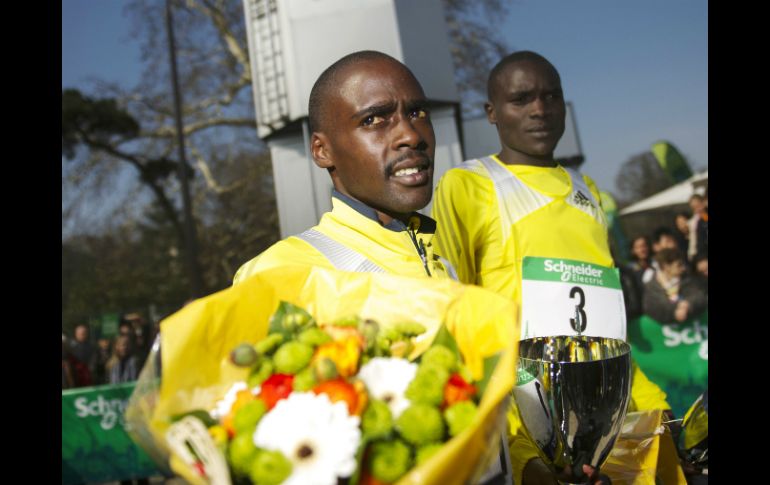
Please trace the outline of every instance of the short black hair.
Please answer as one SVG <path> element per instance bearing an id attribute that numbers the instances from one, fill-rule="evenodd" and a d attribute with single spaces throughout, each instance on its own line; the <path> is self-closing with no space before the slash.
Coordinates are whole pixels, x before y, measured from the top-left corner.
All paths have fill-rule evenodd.
<path id="1" fill-rule="evenodd" d="M 654 243 L 659 243 L 663 236 L 670 236 L 672 239 L 674 236 L 674 231 L 668 227 L 662 226 L 654 230 L 652 239 Z"/>
<path id="2" fill-rule="evenodd" d="M 551 68 L 561 83 L 560 77 L 558 72 L 551 62 L 547 60 L 544 56 L 532 51 L 523 50 L 514 52 L 504 57 L 494 66 L 490 72 L 487 83 L 487 96 L 490 101 L 496 88 L 498 78 L 509 66 L 519 62 L 528 61 L 540 62 L 545 64 Z"/>
<path id="3" fill-rule="evenodd" d="M 310 133 L 322 131 L 326 120 L 325 100 L 327 99 L 330 88 L 337 85 L 338 81 L 337 77 L 340 72 L 349 66 L 359 62 L 366 61 L 385 59 L 393 61 L 403 65 L 401 62 L 389 55 L 378 51 L 368 50 L 354 52 L 347 55 L 338 60 L 322 72 L 312 87 L 309 98 L 308 111 L 310 129 Z M 405 65 L 404 68 L 414 76 Z"/>

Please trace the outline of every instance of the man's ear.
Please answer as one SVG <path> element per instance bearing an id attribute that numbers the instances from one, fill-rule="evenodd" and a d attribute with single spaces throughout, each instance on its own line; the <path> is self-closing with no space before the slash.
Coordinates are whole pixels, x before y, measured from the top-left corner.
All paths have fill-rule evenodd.
<path id="1" fill-rule="evenodd" d="M 311 136 L 310 147 L 313 158 L 318 167 L 329 169 L 334 167 L 331 157 L 330 148 L 328 138 L 325 134 L 317 132 L 313 132 Z"/>
<path id="2" fill-rule="evenodd" d="M 484 108 L 487 115 L 487 118 L 490 124 L 496 124 L 497 122 L 495 110 L 493 104 L 488 101 L 484 103 Z"/>

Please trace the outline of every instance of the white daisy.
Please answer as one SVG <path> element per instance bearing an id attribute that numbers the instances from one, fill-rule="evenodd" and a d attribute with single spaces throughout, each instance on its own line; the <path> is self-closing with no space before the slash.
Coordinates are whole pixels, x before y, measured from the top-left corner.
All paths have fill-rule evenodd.
<path id="1" fill-rule="evenodd" d="M 374 357 L 361 368 L 358 376 L 365 384 L 371 396 L 375 399 L 385 401 L 388 405 L 395 420 L 411 403 L 404 395 L 409 384 L 413 379 L 417 370 L 417 364 L 398 358 Z"/>
<path id="2" fill-rule="evenodd" d="M 282 485 L 336 485 L 338 478 L 345 478 L 351 476 L 357 465 L 355 455 L 360 442 L 361 434 L 359 427 L 361 419 L 357 416 L 350 416 L 344 402 L 332 403 L 325 394 L 316 395 L 310 392 L 294 392 L 286 399 L 279 401 L 273 409 L 262 418 L 257 427 L 254 436 L 254 442 L 257 447 L 282 452 L 292 463 L 292 472 Z"/>

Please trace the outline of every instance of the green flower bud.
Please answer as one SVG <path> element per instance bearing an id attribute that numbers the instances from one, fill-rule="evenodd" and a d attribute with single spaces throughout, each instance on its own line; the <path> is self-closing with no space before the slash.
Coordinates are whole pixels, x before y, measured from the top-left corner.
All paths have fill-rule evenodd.
<path id="1" fill-rule="evenodd" d="M 260 452 L 254 460 L 248 475 L 254 483 L 260 485 L 277 485 L 283 482 L 291 474 L 292 466 L 291 462 L 279 451 L 269 451 L 265 450 Z"/>
<path id="2" fill-rule="evenodd" d="M 436 408 L 431 406 L 417 403 L 419 404 L 413 404 L 405 410 L 396 420 L 396 429 L 403 438 L 408 442 L 416 446 L 420 446 L 433 442 L 442 441 L 445 433 L 445 426 L 440 411 Z"/>
<path id="3" fill-rule="evenodd" d="M 273 362 L 277 373 L 286 374 L 296 374 L 310 363 L 313 353 L 313 348 L 306 344 L 295 341 L 290 341 L 280 346 L 273 356 Z"/>
<path id="4" fill-rule="evenodd" d="M 356 315 L 349 315 L 351 316 L 342 317 L 334 321 L 333 325 L 341 327 L 358 327 L 362 321 L 360 317 Z"/>
<path id="5" fill-rule="evenodd" d="M 373 439 L 384 438 L 390 434 L 393 428 L 393 418 L 389 406 L 383 400 L 371 400 L 362 416 L 362 427 L 363 435 Z"/>
<path id="6" fill-rule="evenodd" d="M 305 311 L 300 309 L 301 310 L 295 310 L 289 311 L 285 314 L 282 322 L 284 327 L 288 330 L 293 331 L 298 330 L 308 325 L 312 320 L 312 316 Z"/>
<path id="7" fill-rule="evenodd" d="M 334 361 L 327 357 L 323 357 L 316 360 L 312 366 L 315 377 L 319 382 L 336 378 L 339 374 L 338 369 Z"/>
<path id="8" fill-rule="evenodd" d="M 259 386 L 268 378 L 273 374 L 274 368 L 272 361 L 266 358 L 264 359 L 256 366 L 252 370 L 247 381 L 249 388 L 253 388 Z"/>
<path id="9" fill-rule="evenodd" d="M 399 440 L 374 443 L 371 449 L 370 458 L 370 467 L 371 473 L 377 480 L 388 483 L 393 483 L 403 476 L 411 467 L 411 450 L 405 443 Z"/>
<path id="10" fill-rule="evenodd" d="M 444 368 L 451 373 L 455 371 L 458 364 L 458 360 L 455 353 L 445 346 L 439 344 L 431 347 L 421 356 L 421 365 L 425 365 L 434 364 Z"/>
<path id="11" fill-rule="evenodd" d="M 422 324 L 415 322 L 400 322 L 395 325 L 395 329 L 404 337 L 414 337 L 426 332 L 426 328 Z"/>
<path id="12" fill-rule="evenodd" d="M 376 348 L 376 343 L 379 330 L 379 324 L 375 320 L 367 319 L 360 322 L 358 329 L 364 339 L 365 345 L 365 353 L 368 353 L 372 351 Z"/>
<path id="13" fill-rule="evenodd" d="M 276 333 L 268 334 L 266 338 L 254 345 L 255 350 L 262 355 L 268 355 L 272 353 L 283 341 L 283 335 Z"/>
<path id="14" fill-rule="evenodd" d="M 251 431 L 252 433 L 257 424 L 267 411 L 266 405 L 262 399 L 255 399 L 245 404 L 238 409 L 233 418 L 233 426 L 237 434 Z"/>
<path id="15" fill-rule="evenodd" d="M 475 418 L 477 411 L 477 406 L 471 401 L 461 401 L 449 407 L 444 410 L 444 416 L 449 428 L 449 434 L 453 437 L 459 434 L 465 429 L 469 427 Z"/>
<path id="16" fill-rule="evenodd" d="M 309 366 L 304 369 L 295 375 L 293 380 L 292 385 L 293 390 L 300 392 L 308 391 L 312 389 L 318 382 L 314 374 L 312 367 Z"/>
<path id="17" fill-rule="evenodd" d="M 379 334 L 379 338 L 382 339 L 387 340 L 389 344 L 394 341 L 400 340 L 402 336 L 396 328 L 392 327 L 388 327 L 380 330 Z"/>
<path id="18" fill-rule="evenodd" d="M 240 367 L 250 367 L 256 363 L 259 357 L 259 355 L 253 346 L 243 342 L 230 352 L 230 359 L 233 364 Z"/>
<path id="19" fill-rule="evenodd" d="M 444 396 L 444 388 L 451 374 L 443 367 L 433 364 L 422 364 L 418 368 L 414 378 L 408 386 L 405 395 L 411 402 L 439 406 L 443 402 Z"/>
<path id="20" fill-rule="evenodd" d="M 317 327 L 312 327 L 301 332 L 297 338 L 301 342 L 314 347 L 324 344 L 332 340 L 331 336 L 319 328 Z"/>
<path id="21" fill-rule="evenodd" d="M 235 435 L 228 448 L 229 460 L 234 470 L 237 474 L 244 475 L 248 474 L 251 468 L 252 463 L 259 451 L 254 444 L 252 435 L 249 433 L 241 433 Z"/>

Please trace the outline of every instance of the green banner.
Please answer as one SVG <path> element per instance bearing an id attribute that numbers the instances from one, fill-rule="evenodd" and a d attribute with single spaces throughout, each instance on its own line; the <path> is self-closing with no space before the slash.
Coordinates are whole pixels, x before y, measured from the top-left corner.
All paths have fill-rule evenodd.
<path id="1" fill-rule="evenodd" d="M 160 474 L 156 466 L 125 432 L 123 414 L 136 382 L 124 384 L 62 390 L 62 485 L 93 483 L 148 477 Z"/>
<path id="2" fill-rule="evenodd" d="M 680 324 L 662 324 L 646 315 L 628 322 L 628 340 L 632 348 L 632 356 L 648 378 L 662 388 L 667 394 L 667 400 L 678 418 L 682 418 L 687 410 L 708 387 L 708 311 L 701 316 Z"/>
<path id="3" fill-rule="evenodd" d="M 687 179 L 693 175 L 692 170 L 687 162 L 677 149 L 669 142 L 665 141 L 658 141 L 652 145 L 651 150 L 663 170 L 669 177 L 673 183 L 678 183 Z"/>
<path id="4" fill-rule="evenodd" d="M 621 289 L 618 273 L 616 269 L 574 260 L 551 258 L 525 257 L 523 261 L 522 270 L 523 278 L 528 280 L 551 281 L 590 285 L 608 288 Z"/>

